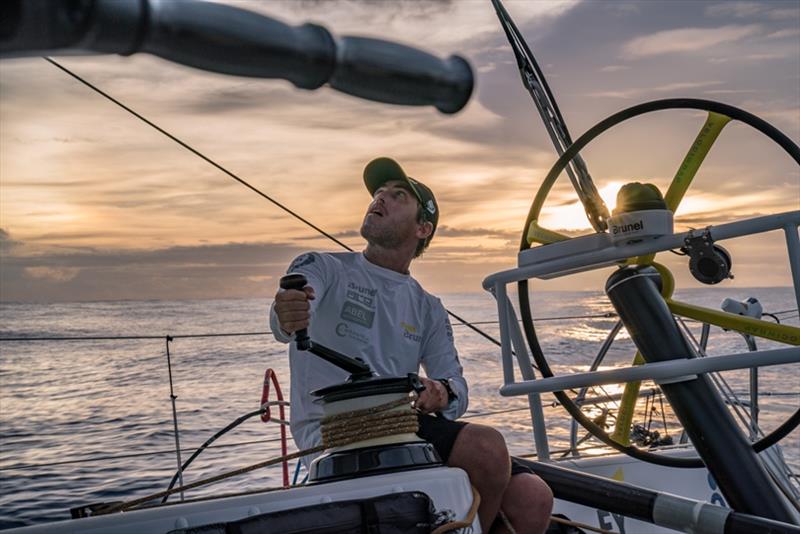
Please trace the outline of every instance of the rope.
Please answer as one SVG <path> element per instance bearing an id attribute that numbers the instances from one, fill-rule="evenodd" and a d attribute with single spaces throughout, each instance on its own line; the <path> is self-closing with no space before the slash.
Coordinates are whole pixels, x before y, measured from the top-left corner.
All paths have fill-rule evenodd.
<path id="1" fill-rule="evenodd" d="M 346 437 L 334 433 L 327 441 L 324 437 L 320 445 L 257 463 L 178 487 L 159 492 L 111 506 L 101 513 L 106 514 L 125 511 L 152 500 L 162 498 L 177 492 L 182 492 L 230 478 L 285 461 L 292 460 L 331 448 L 344 446 L 369 439 L 362 434 Z M 383 412 L 405 405 L 408 407 L 408 412 L 415 413 L 410 403 L 410 398 L 403 398 L 365 409 L 353 411 L 327 417 L 322 420 L 323 434 L 325 433 L 324 426 L 330 422 L 337 422 L 351 416 L 355 418 Z M 397 434 L 397 429 L 385 429 L 381 432 L 376 432 L 373 438 Z M 406 411 L 396 411 L 401 415 L 405 415 Z M 416 432 L 416 428 L 412 431 Z"/>
<path id="2" fill-rule="evenodd" d="M 206 333 L 167 335 L 122 335 L 100 336 L 73 336 L 11 337 L 0 337 L 0 342 L 39 341 L 75 341 L 130 340 L 162 339 L 169 337 L 176 339 L 205 338 L 272 335 L 271 330 L 263 332 Z M 546 317 L 534 318 L 535 321 L 553 321 L 579 319 L 598 319 L 616 317 L 615 313 L 607 312 L 602 314 Z M 495 325 L 500 323 L 496 320 L 488 321 L 463 322 L 453 326 Z"/>
<path id="3" fill-rule="evenodd" d="M 476 327 L 461 317 L 448 309 L 444 310 L 452 317 L 459 321 L 462 325 L 466 326 L 475 332 L 483 337 L 497 346 L 501 346 L 502 344 L 499 340 Z"/>
<path id="4" fill-rule="evenodd" d="M 496 324 L 500 321 L 488 321 L 476 323 L 476 322 L 471 323 L 462 318 L 447 308 L 446 313 L 461 323 L 461 325 L 466 326 L 497 346 L 501 346 L 501 342 L 475 326 L 475 324 Z M 570 316 L 558 317 L 550 317 L 535 319 L 533 320 L 546 321 L 550 321 L 570 319 L 589 318 L 607 318 L 616 316 L 616 314 L 612 312 L 607 312 L 601 315 L 587 315 L 568 317 Z M 535 363 L 531 362 L 532 367 L 538 371 L 539 367 Z"/>
<path id="5" fill-rule="evenodd" d="M 220 437 L 245 421 L 257 415 L 261 415 L 268 412 L 271 406 L 287 406 L 290 402 L 282 401 L 272 401 L 263 403 L 260 409 L 246 414 L 239 417 L 208 439 L 198 448 L 194 452 L 188 460 L 179 466 L 178 470 L 172 478 L 167 489 L 171 489 L 179 478 L 182 485 L 183 483 L 183 474 L 194 460 L 215 441 Z M 282 452 L 285 454 L 285 436 L 281 436 Z M 272 421 L 285 425 L 290 424 L 280 419 L 272 419 Z M 168 496 L 164 496 L 163 504 L 167 501 Z M 288 479 L 285 483 L 288 487 Z"/>
<path id="6" fill-rule="evenodd" d="M 168 337 L 174 339 L 203 338 L 228 337 L 241 336 L 253 336 L 272 335 L 270 330 L 265 332 L 222 333 L 187 334 L 181 335 L 126 335 L 104 336 L 67 336 L 45 337 L 14 337 L 0 338 L 0 342 L 13 341 L 86 341 L 109 340 L 138 340 L 163 339 Z"/>
<path id="7" fill-rule="evenodd" d="M 6 467 L 0 467 L 0 472 L 6 471 L 30 469 L 75 464 L 108 460 L 114 460 L 171 454 L 175 453 L 174 448 L 148 452 L 135 453 L 116 455 L 90 456 L 89 457 L 55 462 L 37 463 L 26 464 Z M 210 449 L 217 449 L 258 444 L 278 442 L 279 438 L 265 439 L 237 442 L 228 444 L 212 445 L 205 448 Z M 523 407 L 480 413 L 466 414 L 460 419 L 476 418 L 517 411 L 530 410 L 528 406 Z M 282 424 L 289 424 L 279 419 L 273 418 L 272 421 Z M 182 448 L 181 452 L 191 452 L 197 449 L 186 448 Z M 550 403 L 543 403 L 543 407 L 550 407 Z M 277 404 L 276 401 L 271 404 Z"/>
<path id="8" fill-rule="evenodd" d="M 453 521 L 445 524 L 432 531 L 432 534 L 440 534 L 458 529 L 471 527 L 474 521 L 481 499 L 480 494 L 474 486 L 471 486 L 473 498 L 471 507 L 468 511 L 466 516 L 463 520 Z"/>
<path id="9" fill-rule="evenodd" d="M 151 500 L 163 497 L 179 492 L 184 491 L 206 485 L 282 462 L 295 459 L 309 454 L 313 454 L 325 450 L 323 445 L 318 446 L 247 466 L 242 468 L 204 479 L 179 487 L 159 492 L 137 499 L 124 502 L 115 506 L 110 507 L 102 513 L 107 514 L 125 511 Z"/>
<path id="10" fill-rule="evenodd" d="M 574 521 L 555 516 L 551 516 L 551 521 L 553 522 L 562 524 L 603 534 L 616 534 L 615 532 L 597 527 Z"/>
<path id="11" fill-rule="evenodd" d="M 401 433 L 415 433 L 418 429 L 418 420 L 416 414 L 412 411 L 406 414 L 399 415 L 392 413 L 378 414 L 364 417 L 351 425 L 343 424 L 336 428 L 323 428 L 322 435 L 323 443 L 334 443 L 361 436 L 361 441 Z"/>
<path id="12" fill-rule="evenodd" d="M 321 422 L 322 443 L 328 448 L 338 446 L 342 442 L 360 441 L 402 433 L 416 433 L 418 429 L 418 421 L 416 413 L 409 404 L 408 399 L 404 398 L 381 405 L 364 409 L 347 412 L 323 418 Z M 393 409 L 407 404 L 408 409 L 403 411 L 393 410 Z"/>
<path id="13" fill-rule="evenodd" d="M 89 457 L 77 459 L 54 462 L 35 463 L 4 467 L 0 467 L 0 472 L 7 471 L 31 469 L 83 463 L 108 460 L 114 460 L 163 455 L 168 454 L 175 454 L 175 448 L 169 449 L 147 452 Z M 268 443 L 281 441 L 278 437 L 273 439 L 262 439 L 209 446 L 208 449 L 218 449 L 242 446 Z M 190 452 L 194 449 L 186 448 L 182 448 L 181 452 Z"/>
<path id="14" fill-rule="evenodd" d="M 134 340 L 163 339 L 167 335 L 115 335 L 113 336 L 85 336 L 21 337 L 0 337 L 0 342 L 37 341 L 55 341 L 110 340 Z M 272 331 L 262 332 L 205 333 L 191 334 L 177 334 L 168 336 L 176 339 L 204 338 L 271 335 Z M 532 319 L 540 322 L 580 319 L 599 319 L 617 317 L 615 312 L 606 312 L 601 314 L 540 317 Z M 468 323 L 464 322 L 453 326 L 488 325 L 500 324 L 496 319 L 491 321 L 476 321 Z M 796 310 L 789 310 L 775 313 L 776 314 L 791 312 Z"/>
<path id="15" fill-rule="evenodd" d="M 451 522 L 441 526 L 430 534 L 438 534 L 451 531 L 460 528 L 465 528 L 471 526 L 474 519 L 475 513 L 480 503 L 480 496 L 473 485 L 473 504 L 464 520 Z M 550 515 L 550 522 L 558 523 L 604 534 L 617 534 L 612 531 L 600 528 L 552 515 Z M 503 511 L 499 510 L 498 516 L 504 527 L 511 534 L 518 534 Z"/>
<path id="16" fill-rule="evenodd" d="M 131 114 L 192 153 L 205 161 L 257 194 L 329 239 L 346 249 L 352 251 L 352 249 L 283 204 L 258 189 L 246 181 L 175 136 L 165 130 L 89 82 L 79 76 L 49 57 L 44 57 L 45 60 L 118 106 Z"/>
<path id="17" fill-rule="evenodd" d="M 510 534 L 517 534 L 513 526 L 505 514 L 502 509 L 498 512 L 498 516 L 502 523 L 504 527 L 508 530 Z"/>
<path id="18" fill-rule="evenodd" d="M 282 485 L 236 492 L 225 493 L 188 498 L 181 501 L 168 502 L 163 504 L 142 505 L 136 509 L 141 510 L 162 507 L 215 500 L 220 500 L 229 498 L 267 493 L 290 489 L 305 487 L 305 484 L 292 484 L 287 487 Z M 109 513 L 101 511 L 98 515 Z M 112 510 L 110 507 L 108 510 Z"/>

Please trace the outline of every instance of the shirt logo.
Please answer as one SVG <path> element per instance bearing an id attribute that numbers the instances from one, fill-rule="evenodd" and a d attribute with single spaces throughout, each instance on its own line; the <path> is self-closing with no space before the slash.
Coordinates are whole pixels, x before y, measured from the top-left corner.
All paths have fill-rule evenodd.
<path id="1" fill-rule="evenodd" d="M 370 308 L 374 308 L 374 292 L 370 295 L 369 293 L 359 292 L 353 289 L 347 289 L 346 294 L 346 298 L 351 301 L 362 304 Z"/>
<path id="2" fill-rule="evenodd" d="M 346 294 L 346 299 L 340 314 L 340 317 L 346 321 L 360 325 L 370 329 L 374 321 L 377 295 L 377 289 L 361 286 L 351 281 L 347 283 Z"/>
<path id="3" fill-rule="evenodd" d="M 336 334 L 341 337 L 345 337 L 346 336 L 348 332 L 348 328 L 346 323 L 338 323 L 335 329 Z"/>
<path id="4" fill-rule="evenodd" d="M 358 324 L 370 329 L 374 321 L 375 312 L 364 307 L 349 301 L 346 301 L 343 307 L 340 316 L 344 320 Z"/>
<path id="5" fill-rule="evenodd" d="M 313 254 L 303 254 L 295 259 L 289 267 L 286 273 L 290 273 L 303 266 L 308 265 L 314 262 L 315 258 Z"/>
<path id="6" fill-rule="evenodd" d="M 401 322 L 400 324 L 403 329 L 403 337 L 417 343 L 421 342 L 422 336 L 418 335 L 416 327 L 405 322 Z"/>
<path id="7" fill-rule="evenodd" d="M 350 339 L 358 342 L 362 344 L 368 344 L 370 340 L 365 336 L 354 329 L 350 328 L 348 324 L 344 322 L 337 324 L 335 328 L 335 333 L 340 337 L 346 337 Z"/>

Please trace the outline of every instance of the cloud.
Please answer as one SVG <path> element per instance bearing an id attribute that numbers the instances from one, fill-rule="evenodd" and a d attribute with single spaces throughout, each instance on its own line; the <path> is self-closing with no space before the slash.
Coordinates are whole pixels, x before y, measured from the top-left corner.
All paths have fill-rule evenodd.
<path id="1" fill-rule="evenodd" d="M 469 55 L 475 50 L 470 44 L 485 33 L 496 33 L 499 27 L 490 4 L 482 2 L 446 0 L 440 1 L 400 1 L 388 2 L 380 0 L 327 0 L 295 1 L 279 2 L 249 2 L 247 8 L 292 24 L 311 22 L 324 25 L 336 36 L 357 35 L 397 41 L 417 47 L 424 41 L 424 48 L 437 50 L 459 46 L 459 53 Z M 551 20 L 580 4 L 580 0 L 560 0 L 558 1 L 509 3 L 508 8 L 519 25 Z M 467 42 L 463 39 L 464 31 L 471 37 Z"/>
<path id="2" fill-rule="evenodd" d="M 771 123 L 783 131 L 797 142 L 797 136 L 800 135 L 800 123 L 797 118 L 800 117 L 800 102 L 770 101 L 764 101 L 756 99 L 749 99 L 741 102 L 738 105 L 761 118 Z M 797 177 L 798 170 L 796 166 L 792 171 Z"/>
<path id="3" fill-rule="evenodd" d="M 725 95 L 746 94 L 750 94 L 758 92 L 750 89 L 717 89 L 715 90 L 708 90 L 704 91 L 705 94 L 714 95 Z"/>
<path id="4" fill-rule="evenodd" d="M 753 53 L 751 54 L 744 54 L 731 57 L 709 58 L 709 63 L 716 64 L 721 64 L 733 61 L 754 61 L 777 60 L 786 59 L 786 55 L 782 53 Z"/>
<path id="5" fill-rule="evenodd" d="M 794 7 L 785 9 L 773 9 L 767 12 L 767 17 L 772 20 L 781 21 L 787 20 L 796 22 L 800 16 L 800 8 L 798 8 L 796 3 L 794 3 Z"/>
<path id="6" fill-rule="evenodd" d="M 769 2 L 737 2 L 735 1 L 712 5 L 706 8 L 706 15 L 712 17 L 726 17 L 742 19 L 745 18 L 764 18 L 777 21 L 791 20 L 796 22 L 800 16 L 800 8 L 796 2 L 777 2 L 773 1 Z"/>
<path id="7" fill-rule="evenodd" d="M 607 72 L 609 73 L 614 72 L 618 72 L 630 69 L 630 67 L 625 65 L 608 65 L 608 66 L 601 67 L 600 72 Z"/>
<path id="8" fill-rule="evenodd" d="M 763 216 L 765 213 L 758 212 L 743 214 L 737 214 L 713 212 L 703 212 L 678 216 L 674 219 L 676 224 L 695 228 L 699 228 L 710 225 L 715 225 Z"/>
<path id="9" fill-rule="evenodd" d="M 716 28 L 685 28 L 666 30 L 650 35 L 636 38 L 623 45 L 623 56 L 629 58 L 636 59 L 674 53 L 689 53 L 704 50 L 720 44 L 734 42 L 753 35 L 760 31 L 761 26 L 753 24 L 744 26 L 738 25 L 732 25 Z"/>
<path id="10" fill-rule="evenodd" d="M 704 82 L 692 82 L 672 83 L 654 87 L 644 88 L 630 88 L 621 90 L 590 93 L 586 96 L 597 97 L 626 99 L 638 98 L 644 95 L 655 93 L 683 92 L 687 90 L 719 85 L 723 82 L 717 81 L 708 81 Z"/>
<path id="11" fill-rule="evenodd" d="M 25 275 L 35 279 L 39 279 L 60 282 L 66 282 L 75 278 L 81 270 L 77 268 L 61 268 L 59 269 L 50 267 L 41 266 L 37 267 L 28 267 L 24 268 Z"/>
<path id="12" fill-rule="evenodd" d="M 609 10 L 619 15 L 626 15 L 637 14 L 641 13 L 641 6 L 634 2 L 608 2 L 604 3 L 604 7 Z"/>
<path id="13" fill-rule="evenodd" d="M 764 11 L 765 7 L 763 4 L 755 2 L 740 2 L 735 1 L 712 5 L 706 8 L 706 15 L 713 17 L 723 17 L 748 18 Z"/>
<path id="14" fill-rule="evenodd" d="M 0 253 L 4 254 L 4 255 L 9 253 L 16 247 L 20 244 L 20 243 L 12 239 L 10 233 L 6 230 L 0 227 Z"/>
<path id="15" fill-rule="evenodd" d="M 454 116 L 444 116 L 430 107 L 401 107 L 368 102 L 332 90 L 300 91 L 285 81 L 228 77 L 179 66 L 151 56 L 65 57 L 61 61 L 202 152 L 354 248 L 363 246 L 357 231 L 368 198 L 359 177 L 365 163 L 377 155 L 391 155 L 435 189 L 442 211 L 442 224 L 433 247 L 414 269 L 440 288 L 448 288 L 464 273 L 463 287 L 475 289 L 489 270 L 513 265 L 520 227 L 539 184 L 556 158 L 545 129 L 520 80 L 516 64 L 489 2 L 392 2 L 339 0 L 322 2 L 231 2 L 293 24 L 321 22 L 336 35 L 366 35 L 421 47 L 441 58 L 457 52 L 468 58 L 476 70 L 476 93 L 466 109 Z M 3 255 L 3 298 L 80 298 L 151 298 L 270 295 L 270 286 L 296 252 L 335 246 L 182 148 L 177 147 L 40 59 L 3 61 L 0 79 L 0 211 L 3 227 L 14 235 L 0 238 Z M 771 14 L 791 4 L 760 2 L 761 10 L 746 17 L 744 7 L 707 13 L 708 3 L 684 3 L 679 11 L 669 2 L 519 2 L 506 4 L 543 68 L 574 137 L 621 106 L 619 99 L 649 99 L 661 96 L 727 95 L 731 103 L 770 118 L 793 139 L 798 131 L 797 62 L 796 10 L 779 20 Z M 622 126 L 587 149 L 587 161 L 599 186 L 611 180 L 653 175 L 667 182 L 703 119 L 671 112 Z M 753 185 L 796 192 L 796 168 L 776 167 L 770 152 L 729 126 L 704 165 L 694 188 L 726 192 L 702 211 L 724 215 L 735 195 L 748 199 Z M 574 206 L 562 176 L 547 205 Z M 618 54 L 623 44 L 639 43 L 645 61 L 627 61 Z M 689 30 L 711 39 L 688 43 L 704 53 L 670 53 L 672 45 L 694 40 Z"/>
<path id="16" fill-rule="evenodd" d="M 518 237 L 518 232 L 514 232 L 503 230 L 480 228 L 455 228 L 447 226 L 442 226 L 437 229 L 436 233 L 437 237 L 488 237 L 506 239 L 513 239 Z"/>
<path id="17" fill-rule="evenodd" d="M 792 28 L 788 29 L 785 29 L 773 32 L 765 36 L 770 39 L 779 39 L 790 38 L 800 36 L 800 28 Z"/>
<path id="18" fill-rule="evenodd" d="M 222 245 L 186 246 L 147 250 L 113 250 L 59 251 L 55 249 L 32 255 L 4 255 L 0 278 L 1 300 L 50 300 L 165 299 L 270 296 L 275 290 L 273 281 L 282 275 L 292 258 L 305 251 L 303 246 L 281 243 L 229 243 Z"/>

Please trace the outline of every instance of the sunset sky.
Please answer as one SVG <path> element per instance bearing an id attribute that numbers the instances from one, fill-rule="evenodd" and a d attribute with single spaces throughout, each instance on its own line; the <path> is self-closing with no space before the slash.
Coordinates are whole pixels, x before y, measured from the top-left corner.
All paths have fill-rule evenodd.
<path id="1" fill-rule="evenodd" d="M 391 156 L 435 191 L 441 208 L 440 227 L 430 249 L 411 270 L 431 292 L 480 291 L 481 280 L 494 271 L 514 267 L 522 225 L 533 196 L 556 156 L 537 113 L 520 81 L 515 61 L 489 0 L 409 1 L 229 2 L 293 24 L 319 22 L 336 35 L 361 35 L 403 42 L 443 57 L 458 53 L 470 61 L 477 76 L 474 97 L 462 112 L 448 117 L 431 108 L 389 106 L 361 100 L 331 90 L 303 91 L 284 81 L 236 78 L 197 71 L 150 56 L 62 57 L 60 62 L 354 248 L 364 246 L 357 231 L 369 198 L 360 177 L 365 163 L 377 156 Z M 335 245 L 39 58 L 0 61 L 0 299 L 14 301 L 206 298 L 270 296 L 292 257 L 306 250 L 338 250 Z M 505 3 L 542 67 L 574 137 L 613 112 L 649 100 L 680 96 L 718 100 L 747 110 L 774 124 L 797 143 L 800 139 L 800 4 L 796 1 L 737 2 L 583 1 L 529 1 Z M 677 229 L 706 226 L 749 216 L 800 209 L 800 172 L 796 164 L 767 138 L 739 122 L 726 127 L 677 214 Z M 583 153 L 598 187 L 611 204 L 619 186 L 628 181 L 652 181 L 664 191 L 703 122 L 704 113 L 681 111 L 648 115 L 607 133 Z M 724 244 L 733 252 L 735 287 L 790 285 L 790 277 L 781 232 Z M 552 229 L 590 231 L 568 181 L 564 176 L 550 198 L 544 221 Z M 606 272 L 548 284 L 547 289 L 601 289 Z M 664 253 L 683 287 L 693 287 L 683 260 Z"/>

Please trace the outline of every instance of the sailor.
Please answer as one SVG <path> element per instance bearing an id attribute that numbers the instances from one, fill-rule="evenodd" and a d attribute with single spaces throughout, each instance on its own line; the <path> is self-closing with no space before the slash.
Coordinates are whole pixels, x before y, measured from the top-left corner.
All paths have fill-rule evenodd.
<path id="1" fill-rule="evenodd" d="M 445 464 L 465 470 L 481 497 L 479 516 L 483 532 L 506 532 L 503 520 L 497 516 L 500 509 L 517 533 L 537 533 L 546 530 L 552 506 L 552 493 L 545 483 L 524 466 L 511 460 L 503 436 L 493 428 L 455 420 L 467 411 L 468 387 L 462 372 L 447 314 L 439 299 L 426 292 L 409 273 L 410 263 L 428 247 L 436 229 L 440 211 L 430 188 L 408 176 L 397 162 L 389 158 L 376 158 L 364 169 L 364 182 L 372 197 L 360 230 L 368 244 L 363 252 L 327 253 L 305 253 L 294 260 L 287 272 L 303 273 L 309 282 L 304 290 L 278 290 L 270 314 L 271 329 L 279 342 L 290 343 L 294 331 L 308 327 L 311 339 L 347 355 L 364 359 L 379 376 L 403 376 L 424 369 L 427 377 L 419 377 L 425 387 L 415 403 L 419 414 L 419 436 L 433 444 Z M 295 344 L 290 344 L 291 391 L 291 432 L 300 450 L 319 445 L 322 408 L 313 402 L 308 392 L 346 380 L 348 374 L 323 360 L 298 353 Z"/>

